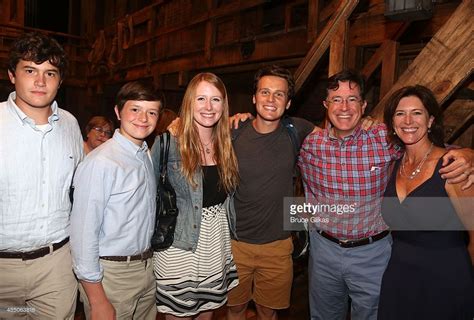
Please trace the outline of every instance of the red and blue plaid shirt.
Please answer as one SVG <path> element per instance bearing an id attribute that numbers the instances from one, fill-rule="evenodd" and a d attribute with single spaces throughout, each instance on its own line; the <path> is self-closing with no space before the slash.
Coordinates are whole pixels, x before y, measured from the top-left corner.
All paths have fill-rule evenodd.
<path id="1" fill-rule="evenodd" d="M 368 130 L 364 130 L 359 126 L 348 136 L 341 140 L 333 136 L 328 129 L 308 135 L 302 145 L 298 162 L 301 172 L 305 188 L 306 201 L 312 204 L 318 204 L 333 209 L 319 215 L 317 228 L 325 231 L 335 237 L 341 239 L 359 239 L 374 235 L 388 228 L 381 216 L 381 202 L 389 177 L 389 171 L 391 162 L 399 157 L 400 153 L 393 146 L 389 145 L 386 139 L 387 131 L 384 123 L 372 127 Z"/>

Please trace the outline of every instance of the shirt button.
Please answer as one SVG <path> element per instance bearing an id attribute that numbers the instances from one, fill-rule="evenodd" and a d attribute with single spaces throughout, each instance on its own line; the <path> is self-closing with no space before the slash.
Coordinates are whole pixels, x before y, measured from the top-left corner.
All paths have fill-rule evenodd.
<path id="1" fill-rule="evenodd" d="M 45 183 L 44 179 L 42 182 L 43 186 Z"/>
<path id="2" fill-rule="evenodd" d="M 43 156 L 42 161 L 46 161 L 46 157 L 45 159 Z"/>
<path id="3" fill-rule="evenodd" d="M 194 223 L 193 228 L 196 229 L 197 227 L 196 223 L 195 225 Z"/>
<path id="4" fill-rule="evenodd" d="M 200 208 L 198 206 L 194 206 L 195 210 L 198 210 Z"/>
<path id="5" fill-rule="evenodd" d="M 344 166 L 345 164 L 345 162 L 341 162 L 341 165 Z"/>

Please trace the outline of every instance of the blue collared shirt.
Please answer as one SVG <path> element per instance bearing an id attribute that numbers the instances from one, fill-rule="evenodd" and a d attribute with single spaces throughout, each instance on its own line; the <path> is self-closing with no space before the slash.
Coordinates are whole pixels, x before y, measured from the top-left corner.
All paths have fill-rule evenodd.
<path id="1" fill-rule="evenodd" d="M 74 179 L 74 203 L 71 218 L 71 245 L 74 271 L 79 279 L 91 282 L 101 281 L 103 274 L 103 269 L 99 261 L 99 256 L 129 256 L 139 254 L 150 248 L 150 242 L 154 229 L 156 201 L 156 184 L 147 146 L 145 142 L 139 147 L 119 133 L 117 128 L 113 137 L 91 152 L 79 166 Z"/>
<path id="2" fill-rule="evenodd" d="M 57 103 L 53 102 L 51 106 L 52 114 L 48 119 L 48 123 L 37 127 L 33 119 L 29 118 L 15 103 L 16 93 L 12 91 L 7 101 L 0 103 L 0 251 L 30 251 L 62 240 L 69 235 L 69 220 L 71 206 L 69 196 L 69 192 L 75 168 L 83 156 L 82 137 L 77 121 L 69 112 L 58 108 Z"/>

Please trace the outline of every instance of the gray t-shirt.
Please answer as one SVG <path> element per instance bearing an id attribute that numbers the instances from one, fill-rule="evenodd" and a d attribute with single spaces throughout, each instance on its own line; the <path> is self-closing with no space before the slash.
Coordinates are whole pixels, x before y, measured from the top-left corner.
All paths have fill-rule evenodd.
<path id="1" fill-rule="evenodd" d="M 261 134 L 256 131 L 249 120 L 241 126 L 238 133 L 234 135 L 233 145 L 238 159 L 240 182 L 235 195 L 236 223 L 237 235 L 240 241 L 256 244 L 267 243 L 289 237 L 290 232 L 283 230 L 283 205 L 284 197 L 293 197 L 293 176 L 295 164 L 295 152 L 287 129 L 281 125 L 273 132 L 265 134 Z M 313 130 L 314 126 L 311 122 L 300 118 L 290 118 L 297 131 L 300 142 Z"/>

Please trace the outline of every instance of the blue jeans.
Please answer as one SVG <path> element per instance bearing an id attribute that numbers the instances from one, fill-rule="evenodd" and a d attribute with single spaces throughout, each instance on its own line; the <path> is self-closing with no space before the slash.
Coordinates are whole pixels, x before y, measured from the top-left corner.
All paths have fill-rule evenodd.
<path id="1" fill-rule="evenodd" d="M 310 312 L 312 320 L 334 320 L 345 319 L 348 308 L 348 298 L 352 298 L 351 316 L 352 320 L 361 320 L 376 319 L 382 277 L 390 258 L 392 239 L 390 235 L 371 244 L 350 248 L 342 248 L 337 244 L 323 237 L 318 232 L 310 232 L 309 284 L 309 292 Z"/>

